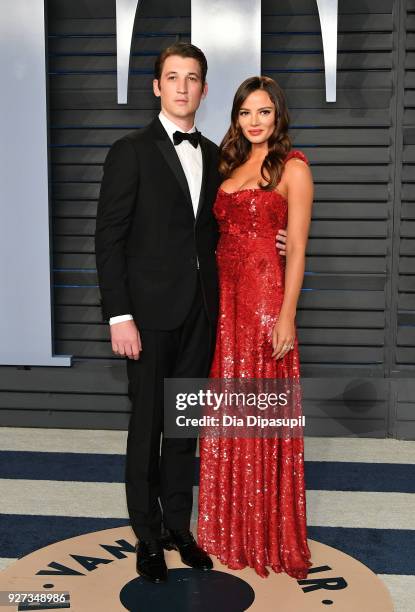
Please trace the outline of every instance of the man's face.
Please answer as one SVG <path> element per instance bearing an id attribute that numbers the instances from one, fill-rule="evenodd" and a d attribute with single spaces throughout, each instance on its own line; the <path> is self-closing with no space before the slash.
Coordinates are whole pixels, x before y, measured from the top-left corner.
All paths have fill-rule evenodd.
<path id="1" fill-rule="evenodd" d="M 163 110 L 168 117 L 172 119 L 181 119 L 192 118 L 199 106 L 202 99 L 206 96 L 207 90 L 207 83 L 202 87 L 201 70 L 198 60 L 191 58 L 185 58 L 173 55 L 166 58 L 164 63 L 160 81 L 153 79 L 153 89 L 156 96 L 161 98 L 161 105 Z"/>

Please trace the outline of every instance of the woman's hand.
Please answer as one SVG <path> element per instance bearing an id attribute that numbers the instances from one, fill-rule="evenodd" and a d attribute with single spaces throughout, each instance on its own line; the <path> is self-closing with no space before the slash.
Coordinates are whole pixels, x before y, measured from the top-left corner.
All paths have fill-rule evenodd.
<path id="1" fill-rule="evenodd" d="M 273 329 L 272 338 L 272 344 L 273 350 L 272 357 L 279 359 L 285 356 L 286 353 L 294 347 L 295 335 L 295 328 L 294 317 L 283 315 L 281 313 Z"/>

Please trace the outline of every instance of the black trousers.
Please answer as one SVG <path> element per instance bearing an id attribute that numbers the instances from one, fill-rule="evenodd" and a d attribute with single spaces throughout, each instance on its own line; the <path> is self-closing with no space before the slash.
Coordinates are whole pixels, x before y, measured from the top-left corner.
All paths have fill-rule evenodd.
<path id="1" fill-rule="evenodd" d="M 199 277 L 192 307 L 181 326 L 176 329 L 164 331 L 139 329 L 143 348 L 138 360 L 127 359 L 127 371 L 129 383 L 129 395 L 132 405 L 127 444 L 126 475 L 126 486 L 127 504 L 132 528 L 139 539 L 159 537 L 164 528 L 177 529 L 189 527 L 192 509 L 196 438 L 182 439 L 166 438 L 162 436 L 164 415 L 163 410 L 164 378 L 174 377 L 178 378 L 207 377 L 213 353 L 214 329 L 210 326 L 205 310 Z"/>

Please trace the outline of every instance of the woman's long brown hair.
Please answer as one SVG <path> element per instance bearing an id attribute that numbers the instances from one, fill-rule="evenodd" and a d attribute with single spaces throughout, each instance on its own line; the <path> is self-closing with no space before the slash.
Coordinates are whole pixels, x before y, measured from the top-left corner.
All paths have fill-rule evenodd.
<path id="1" fill-rule="evenodd" d="M 279 85 L 272 78 L 261 76 L 247 78 L 239 87 L 234 97 L 231 115 L 231 124 L 220 146 L 220 156 L 219 171 L 224 179 L 229 178 L 234 170 L 247 160 L 251 151 L 251 143 L 245 138 L 239 125 L 239 112 L 246 98 L 255 91 L 260 90 L 266 91 L 275 107 L 275 128 L 268 141 L 268 153 L 263 162 L 261 169 L 261 176 L 265 183 L 258 182 L 258 186 L 265 190 L 274 190 L 281 179 L 283 168 L 283 161 L 292 147 L 291 141 L 288 134 L 289 122 L 289 116 L 284 94 Z"/>

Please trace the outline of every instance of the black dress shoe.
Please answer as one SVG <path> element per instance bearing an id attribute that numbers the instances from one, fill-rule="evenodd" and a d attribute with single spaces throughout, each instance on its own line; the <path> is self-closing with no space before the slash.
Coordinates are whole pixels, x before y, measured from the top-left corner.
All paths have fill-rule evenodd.
<path id="1" fill-rule="evenodd" d="M 167 579 L 167 568 L 164 557 L 163 547 L 160 541 L 156 539 L 151 539 L 147 540 L 138 540 L 136 547 L 136 551 L 137 555 L 136 566 L 137 573 L 144 578 L 155 583 L 165 582 Z"/>
<path id="2" fill-rule="evenodd" d="M 166 535 L 162 539 L 162 544 L 166 550 L 178 550 L 182 561 L 185 564 L 196 569 L 201 569 L 205 570 L 212 569 L 213 565 L 212 561 L 208 554 L 201 548 L 199 547 L 194 538 L 192 533 L 187 529 L 181 529 L 179 530 L 168 530 Z"/>

